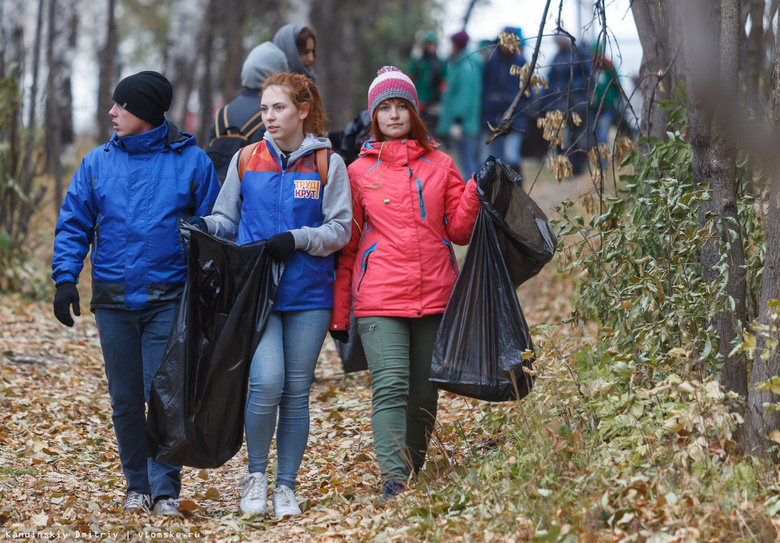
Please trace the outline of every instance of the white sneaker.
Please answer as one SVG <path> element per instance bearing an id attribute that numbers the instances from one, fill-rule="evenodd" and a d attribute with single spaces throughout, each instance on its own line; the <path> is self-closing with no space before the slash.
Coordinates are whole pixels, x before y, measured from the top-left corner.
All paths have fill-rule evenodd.
<path id="1" fill-rule="evenodd" d="M 127 492 L 123 506 L 123 510 L 128 511 L 134 511 L 139 510 L 147 512 L 151 510 L 151 496 L 147 494 L 142 494 L 131 490 Z"/>
<path id="2" fill-rule="evenodd" d="M 171 498 L 166 498 L 164 499 L 159 499 L 155 504 L 153 508 L 153 512 L 155 516 L 168 516 L 183 517 L 183 515 L 179 509 L 179 505 L 178 500 Z"/>
<path id="3" fill-rule="evenodd" d="M 264 515 L 267 511 L 267 487 L 268 483 L 267 476 L 263 473 L 249 473 L 241 479 L 242 490 L 241 493 L 240 510 L 242 514 L 257 514 Z"/>
<path id="4" fill-rule="evenodd" d="M 282 485 L 277 487 L 273 492 L 272 496 L 275 515 L 278 519 L 287 516 L 301 515 L 301 510 L 295 496 L 293 490 L 286 486 Z"/>

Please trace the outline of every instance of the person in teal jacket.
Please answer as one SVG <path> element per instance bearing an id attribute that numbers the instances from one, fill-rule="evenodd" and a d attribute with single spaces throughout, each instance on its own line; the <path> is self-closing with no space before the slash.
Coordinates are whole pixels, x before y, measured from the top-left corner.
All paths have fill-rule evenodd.
<path id="1" fill-rule="evenodd" d="M 478 140 L 480 132 L 480 113 L 482 93 L 482 75 L 483 63 L 480 55 L 468 55 L 467 48 L 469 37 L 464 29 L 451 37 L 453 49 L 446 67 L 446 86 L 441 103 L 441 109 L 436 131 L 439 135 L 448 136 L 454 149 L 459 170 L 463 179 L 468 179 L 477 170 L 478 158 Z"/>

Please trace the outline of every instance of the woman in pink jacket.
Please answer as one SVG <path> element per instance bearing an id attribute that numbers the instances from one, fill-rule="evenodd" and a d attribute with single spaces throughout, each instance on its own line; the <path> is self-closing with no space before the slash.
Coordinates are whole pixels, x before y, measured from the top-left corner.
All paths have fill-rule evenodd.
<path id="1" fill-rule="evenodd" d="M 416 89 L 410 78 L 391 65 L 379 71 L 368 92 L 368 104 L 373 123 L 374 138 L 365 143 L 358 158 L 348 169 L 352 193 L 354 217 L 351 238 L 339 258 L 335 287 L 335 304 L 330 328 L 333 338 L 347 341 L 350 308 L 352 304 L 359 334 L 365 349 L 372 381 L 372 430 L 383 483 L 383 496 L 390 499 L 404 489 L 407 476 L 422 469 L 437 410 L 438 391 L 429 381 L 433 344 L 438 327 L 458 274 L 458 268 L 452 244 L 467 245 L 479 208 L 474 179 L 464 183 L 450 157 L 437 149 L 419 116 Z"/>

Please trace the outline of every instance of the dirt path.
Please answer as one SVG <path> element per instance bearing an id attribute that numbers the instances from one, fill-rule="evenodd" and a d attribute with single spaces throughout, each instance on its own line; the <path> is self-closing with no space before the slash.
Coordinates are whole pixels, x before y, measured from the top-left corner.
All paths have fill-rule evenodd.
<path id="1" fill-rule="evenodd" d="M 311 424 L 309 445 L 300 473 L 297 492 L 307 511 L 295 520 L 242 518 L 238 512 L 238 481 L 246 471 L 246 448 L 218 470 L 183 469 L 182 504 L 186 517 L 182 522 L 124 513 L 120 510 L 125 486 L 113 436 L 107 388 L 94 318 L 86 311 L 71 330 L 60 326 L 51 315 L 49 303 L 31 304 L 14 297 L 1 297 L 0 310 L 0 519 L 10 538 L 48 540 L 55 538 L 78 541 L 153 540 L 185 539 L 211 541 L 237 541 L 260 539 L 267 541 L 355 541 L 373 537 L 372 517 L 395 513 L 380 499 L 378 468 L 373 454 L 370 427 L 370 383 L 366 372 L 344 375 L 329 337 L 322 350 L 311 395 Z M 476 441 L 488 437 L 478 434 L 478 422 L 495 406 L 442 393 L 438 430 L 422 484 L 435 485 L 437 475 L 472 451 L 455 444 L 455 428 Z M 520 289 L 519 295 L 528 323 L 546 322 L 568 313 L 568 297 L 557 291 L 550 266 Z M 584 178 L 559 184 L 542 177 L 530 193 L 545 210 L 550 210 L 564 198 L 574 199 L 588 190 L 590 180 Z M 276 455 L 272 449 L 270 461 L 273 470 Z"/>

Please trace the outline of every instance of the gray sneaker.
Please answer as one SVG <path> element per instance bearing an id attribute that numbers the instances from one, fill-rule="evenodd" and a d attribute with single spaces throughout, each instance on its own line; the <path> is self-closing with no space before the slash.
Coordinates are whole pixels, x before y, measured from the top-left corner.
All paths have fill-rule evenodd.
<path id="1" fill-rule="evenodd" d="M 183 515 L 178 508 L 179 505 L 177 500 L 173 498 L 164 498 L 158 500 L 154 505 L 153 510 L 154 516 L 164 516 L 183 517 Z"/>
<path id="2" fill-rule="evenodd" d="M 301 515 L 301 510 L 298 504 L 295 496 L 293 490 L 286 486 L 282 485 L 274 490 L 272 494 L 275 515 L 278 519 L 287 516 Z"/>
<path id="3" fill-rule="evenodd" d="M 135 511 L 139 510 L 149 512 L 151 508 L 151 496 L 147 494 L 143 494 L 133 491 L 128 491 L 123 506 L 123 511 Z"/>

